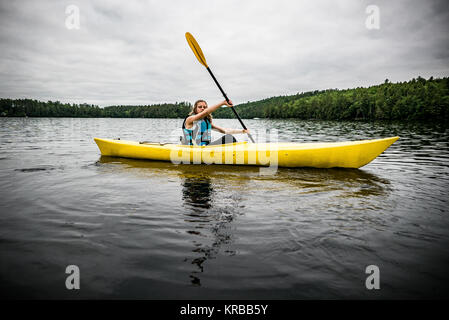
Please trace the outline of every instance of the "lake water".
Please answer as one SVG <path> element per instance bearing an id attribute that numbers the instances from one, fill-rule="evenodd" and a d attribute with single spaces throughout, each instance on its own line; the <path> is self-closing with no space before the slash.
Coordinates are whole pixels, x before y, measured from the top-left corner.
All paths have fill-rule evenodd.
<path id="1" fill-rule="evenodd" d="M 82 299 L 100 298 L 177 299 L 359 299 L 436 298 L 449 297 L 449 127 L 442 124 L 341 122 L 285 120 L 244 120 L 252 131 L 277 128 L 279 141 L 339 141 L 400 136 L 399 140 L 375 160 L 361 169 L 278 169 L 274 175 L 261 175 L 257 167 L 199 165 L 176 165 L 168 163 L 101 157 L 93 137 L 165 141 L 163 129 L 169 131 L 181 125 L 182 119 L 86 119 L 56 118 L 0 118 L 0 280 L 2 297 Z M 67 265 L 78 265 L 81 275 L 80 290 L 66 290 Z M 379 267 L 380 289 L 367 290 L 365 284 L 369 264 Z M 216 123 L 225 127 L 239 127 L 238 121 L 215 119 Z"/>

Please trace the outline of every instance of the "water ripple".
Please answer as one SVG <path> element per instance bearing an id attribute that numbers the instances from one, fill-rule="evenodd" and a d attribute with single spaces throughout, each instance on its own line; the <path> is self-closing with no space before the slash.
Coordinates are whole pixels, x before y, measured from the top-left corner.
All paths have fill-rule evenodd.
<path id="1" fill-rule="evenodd" d="M 169 163 L 101 157 L 92 137 L 118 137 L 131 140 L 167 140 L 160 127 L 170 130 L 179 127 L 182 119 L 10 119 L 0 118 L 0 162 L 1 194 L 0 207 L 1 279 L 10 279 L 8 286 L 18 288 L 24 285 L 39 296 L 63 297 L 67 294 L 56 275 L 69 264 L 79 264 L 83 269 L 84 297 L 191 298 L 371 298 L 364 286 L 365 267 L 370 264 L 380 265 L 384 281 L 380 298 L 428 298 L 444 296 L 443 283 L 447 283 L 449 229 L 449 129 L 441 124 L 388 123 L 282 120 L 246 120 L 252 130 L 278 128 L 280 141 L 340 141 L 376 138 L 398 135 L 400 139 L 370 164 L 358 170 L 328 169 L 279 168 L 274 175 L 260 175 L 257 167 L 174 165 Z M 223 127 L 236 127 L 235 120 L 213 119 Z M 21 274 L 21 279 L 14 280 L 14 274 Z"/>

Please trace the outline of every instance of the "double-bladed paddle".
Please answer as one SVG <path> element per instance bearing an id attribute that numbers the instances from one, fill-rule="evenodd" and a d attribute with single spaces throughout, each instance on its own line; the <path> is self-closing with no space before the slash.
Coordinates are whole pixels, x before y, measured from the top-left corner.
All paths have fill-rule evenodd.
<path id="1" fill-rule="evenodd" d="M 188 43 L 190 47 L 194 53 L 196 57 L 201 64 L 206 67 L 207 70 L 212 77 L 214 81 L 223 95 L 225 99 L 229 104 L 229 100 L 230 101 L 218 82 L 207 64 L 206 60 L 202 51 L 200 47 L 194 37 L 188 32 L 185 35 Z M 237 113 L 234 107 L 232 106 L 231 108 L 237 118 L 244 129 L 247 130 L 247 128 Z M 254 139 L 253 138 L 250 133 L 247 133 L 252 142 L 255 143 Z"/>

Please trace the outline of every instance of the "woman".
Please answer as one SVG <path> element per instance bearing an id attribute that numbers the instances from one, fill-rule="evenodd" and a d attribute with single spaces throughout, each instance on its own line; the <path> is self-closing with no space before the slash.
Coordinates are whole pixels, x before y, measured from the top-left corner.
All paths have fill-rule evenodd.
<path id="1" fill-rule="evenodd" d="M 199 100 L 194 103 L 193 109 L 185 119 L 182 126 L 183 134 L 182 140 L 183 144 L 203 146 L 210 145 L 216 145 L 228 143 L 232 143 L 238 141 L 230 134 L 249 133 L 249 130 L 239 129 L 233 129 L 223 128 L 212 123 L 212 118 L 211 113 L 220 107 L 225 105 L 229 107 L 233 106 L 232 101 L 224 101 L 209 108 L 205 100 Z M 213 129 L 224 134 L 226 134 L 216 141 L 211 142 L 211 130 Z"/>

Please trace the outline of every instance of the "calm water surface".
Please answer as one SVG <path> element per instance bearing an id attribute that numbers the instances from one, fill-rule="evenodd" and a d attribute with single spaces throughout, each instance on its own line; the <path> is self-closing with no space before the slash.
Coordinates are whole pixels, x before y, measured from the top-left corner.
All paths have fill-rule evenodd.
<path id="1" fill-rule="evenodd" d="M 101 157 L 93 137 L 167 141 L 158 128 L 173 129 L 181 126 L 181 119 L 113 119 L 1 118 L 0 123 L 0 281 L 2 297 L 75 299 L 79 298 L 204 299 L 308 299 L 447 298 L 449 294 L 449 131 L 446 125 L 279 120 L 245 120 L 246 125 L 253 130 L 276 127 L 280 141 L 339 141 L 386 137 L 398 135 L 402 138 L 374 161 L 361 169 L 280 169 L 273 175 L 260 175 L 258 167 L 190 165 Z M 81 289 L 69 291 L 65 287 L 67 265 L 77 265 L 81 272 Z M 380 290 L 367 290 L 365 267 L 376 264 L 380 271 Z M 216 119 L 217 124 L 227 127 L 238 127 L 238 121 Z"/>

